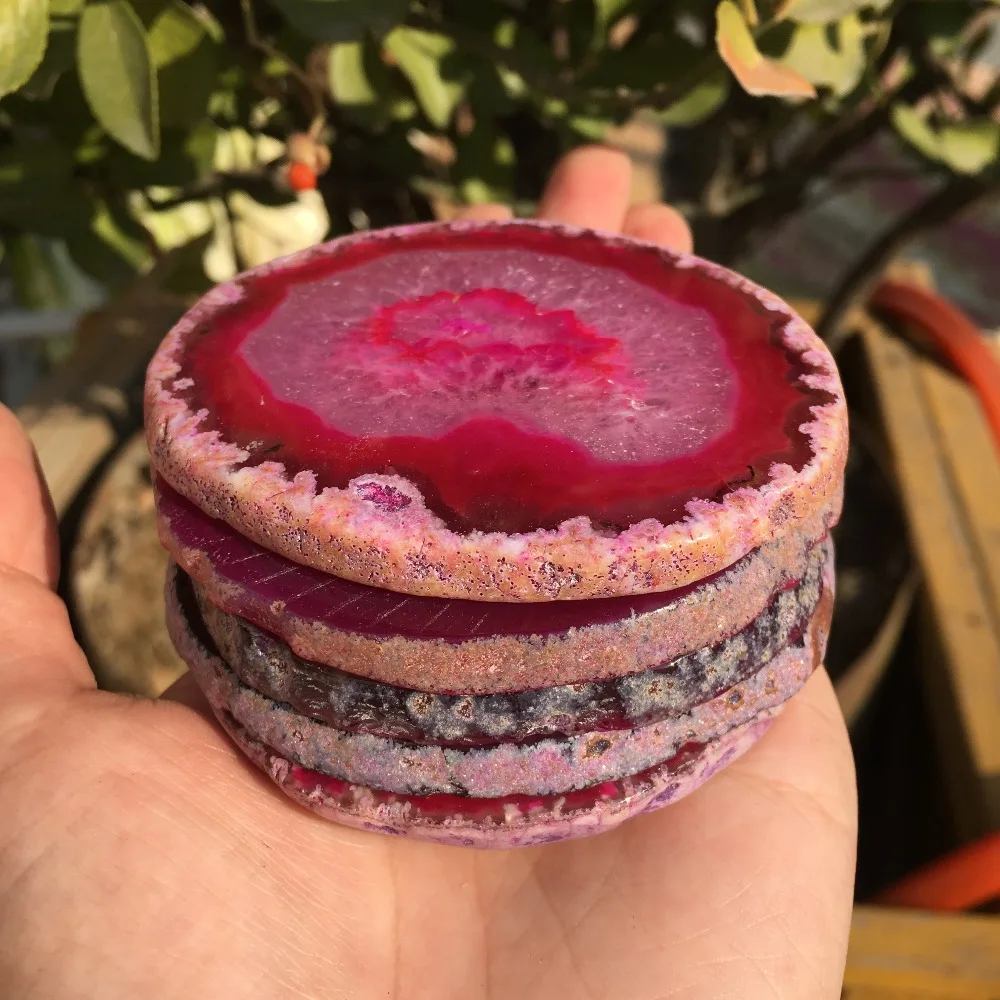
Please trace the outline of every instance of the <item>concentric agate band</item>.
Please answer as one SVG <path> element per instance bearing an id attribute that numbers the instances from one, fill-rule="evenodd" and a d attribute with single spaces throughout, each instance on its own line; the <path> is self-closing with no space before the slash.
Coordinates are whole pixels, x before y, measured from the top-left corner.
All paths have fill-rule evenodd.
<path id="1" fill-rule="evenodd" d="M 166 585 L 169 634 L 228 734 L 287 795 L 321 815 L 355 827 L 469 846 L 512 847 L 595 834 L 687 794 L 752 745 L 823 660 L 835 594 L 831 529 L 839 519 L 847 448 L 846 405 L 832 356 L 807 325 L 773 294 L 714 264 L 627 238 L 551 224 L 483 222 L 410 226 L 346 237 L 256 269 L 212 290 L 169 333 L 149 367 L 144 404 L 159 534 L 172 559 Z"/>

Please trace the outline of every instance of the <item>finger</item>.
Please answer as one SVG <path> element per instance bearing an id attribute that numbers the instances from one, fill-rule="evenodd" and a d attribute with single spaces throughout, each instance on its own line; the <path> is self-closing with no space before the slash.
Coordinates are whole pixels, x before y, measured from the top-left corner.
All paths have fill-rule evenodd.
<path id="1" fill-rule="evenodd" d="M 0 405 L 0 481 L 2 488 L 0 495 L 0 563 L 25 573 L 53 588 L 57 582 L 59 561 L 57 527 L 51 500 L 40 470 L 35 452 L 19 421 L 7 408 Z"/>
<path id="2" fill-rule="evenodd" d="M 455 217 L 457 221 L 473 221 L 477 222 L 506 221 L 512 218 L 513 212 L 509 206 L 497 203 L 481 203 L 467 206 L 460 210 Z"/>
<path id="3" fill-rule="evenodd" d="M 718 809 L 729 809 L 730 822 L 743 831 L 752 830 L 761 835 L 761 849 L 747 852 L 747 869 L 763 872 L 753 884 L 759 903 L 786 913 L 777 921 L 783 937 L 795 942 L 794 961 L 798 970 L 785 978 L 787 997 L 838 997 L 845 961 L 852 912 L 857 830 L 857 801 L 853 757 L 847 731 L 829 675 L 821 668 L 787 705 L 768 733 L 742 758 L 702 789 L 703 800 L 716 796 Z M 789 886 L 809 890 L 797 901 L 787 899 Z M 736 910 L 732 932 L 738 938 L 740 912 Z M 781 907 L 776 903 L 779 893 L 787 896 Z M 767 941 L 762 924 L 759 942 Z M 698 793 L 690 804 L 698 808 Z"/>
<path id="4" fill-rule="evenodd" d="M 539 219 L 558 222 L 616 233 L 621 231 L 629 201 L 632 169 L 630 161 L 624 153 L 602 146 L 585 146 L 574 150 L 564 156 L 556 166 L 544 191 L 536 214 Z"/>
<path id="5" fill-rule="evenodd" d="M 58 575 L 58 549 L 56 521 L 48 491 L 42 479 L 34 449 L 19 422 L 10 411 L 0 405 L 0 520 L 0 707 L 22 721 L 25 706 L 38 705 L 40 699 L 94 687 L 94 678 L 73 636 L 66 608 L 53 591 Z M 6 735 L 8 727 L 0 723 L 0 735 Z"/>
<path id="6" fill-rule="evenodd" d="M 631 206 L 626 213 L 623 229 L 625 235 L 655 243 L 680 253 L 693 253 L 693 238 L 690 227 L 680 212 L 670 206 L 660 203 L 648 203 Z"/>
<path id="7" fill-rule="evenodd" d="M 65 605 L 46 583 L 26 571 L 0 564 L 0 743 L 10 735 L 9 719 L 24 720 L 24 712 L 39 709 L 44 703 L 95 687 L 94 678 L 84 655 L 74 637 Z"/>

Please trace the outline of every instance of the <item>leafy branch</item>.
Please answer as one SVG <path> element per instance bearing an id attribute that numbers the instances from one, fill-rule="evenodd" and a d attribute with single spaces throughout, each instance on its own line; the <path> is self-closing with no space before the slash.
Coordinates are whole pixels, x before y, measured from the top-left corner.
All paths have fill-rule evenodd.
<path id="1" fill-rule="evenodd" d="M 296 81 L 307 96 L 307 101 L 312 113 L 312 123 L 309 130 L 311 135 L 318 136 L 326 122 L 326 106 L 323 91 L 296 62 L 265 39 L 259 32 L 253 6 L 253 0 L 240 0 L 241 11 L 246 39 L 249 46 L 268 58 L 281 63 Z"/>

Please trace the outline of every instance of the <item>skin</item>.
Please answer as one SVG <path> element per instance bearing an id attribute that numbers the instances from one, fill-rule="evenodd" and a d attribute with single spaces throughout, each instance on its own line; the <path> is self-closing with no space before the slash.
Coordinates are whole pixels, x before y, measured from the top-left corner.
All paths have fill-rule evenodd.
<path id="1" fill-rule="evenodd" d="M 851 908 L 856 830 L 854 774 L 847 736 L 829 680 L 821 670 L 754 749 L 688 799 L 594 839 L 514 852 L 476 852 L 360 833 L 330 824 L 291 804 L 239 756 L 212 720 L 188 677 L 158 702 L 99 692 L 54 589 L 57 560 L 54 526 L 32 451 L 14 416 L 0 410 L 0 777 L 0 998 L 90 998 L 382 998 L 426 1000 L 576 997 L 594 1000 L 833 998 L 840 994 Z M 558 166 L 540 208 L 543 217 L 637 235 L 688 250 L 691 236 L 680 216 L 663 204 L 627 208 L 630 169 L 624 156 L 591 147 L 571 154 Z M 470 208 L 470 217 L 505 217 L 500 205 Z"/>

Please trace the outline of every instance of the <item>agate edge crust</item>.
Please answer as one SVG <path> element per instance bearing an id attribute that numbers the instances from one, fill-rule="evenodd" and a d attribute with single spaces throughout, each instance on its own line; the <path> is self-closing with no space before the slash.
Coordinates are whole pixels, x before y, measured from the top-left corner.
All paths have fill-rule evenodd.
<path id="1" fill-rule="evenodd" d="M 569 735 L 592 730 L 615 730 L 647 725 L 691 710 L 748 678 L 790 643 L 796 642 L 816 623 L 827 632 L 832 612 L 832 594 L 824 579 L 831 577 L 832 554 L 829 546 L 814 551 L 806 576 L 794 586 L 782 589 L 764 611 L 743 630 L 654 669 L 603 680 L 491 695 L 439 694 L 371 681 L 343 670 L 300 659 L 285 643 L 239 617 L 217 609 L 180 570 L 177 591 L 190 592 L 189 604 L 197 603 L 202 622 L 223 658 L 243 682 L 275 701 L 287 703 L 299 713 L 345 730 L 444 746 L 467 747 Z"/>
<path id="2" fill-rule="evenodd" d="M 676 595 L 664 594 L 665 606 L 650 616 L 623 615 L 622 620 L 534 636 L 490 634 L 460 642 L 421 640 L 381 633 L 372 636 L 353 630 L 333 628 L 315 612 L 307 612 L 296 599 L 295 571 L 304 572 L 315 603 L 315 571 L 297 566 L 285 557 L 259 549 L 261 577 L 283 574 L 290 586 L 266 590 L 239 582 L 216 555 L 230 535 L 245 549 L 256 546 L 239 538 L 232 527 L 191 508 L 200 531 L 196 538 L 174 516 L 177 504 L 160 495 L 159 539 L 182 569 L 196 581 L 205 598 L 224 611 L 245 618 L 284 640 L 298 656 L 377 681 L 429 692 L 479 694 L 542 688 L 631 674 L 653 668 L 714 643 L 745 628 L 764 611 L 779 590 L 803 578 L 817 542 L 809 530 L 823 527 L 815 522 L 760 546 L 723 572 Z M 425 597 L 413 599 L 443 605 L 450 599 Z M 567 607 L 553 608 L 553 618 Z"/>
<path id="3" fill-rule="evenodd" d="M 450 844 L 506 848 L 590 835 L 609 829 L 632 816 L 677 799 L 691 791 L 751 746 L 766 730 L 781 705 L 763 708 L 755 718 L 729 730 L 712 743 L 685 742 L 672 758 L 618 782 L 604 781 L 576 792 L 543 796 L 506 795 L 493 799 L 471 798 L 447 794 L 412 796 L 383 792 L 339 779 L 307 767 L 293 757 L 278 752 L 234 717 L 212 680 L 225 672 L 225 665 L 199 641 L 176 615 L 171 616 L 175 642 L 208 692 L 213 711 L 239 747 L 292 798 L 321 815 L 352 826 L 387 833 L 398 833 Z M 818 645 L 808 665 L 800 656 L 800 675 L 777 701 L 783 701 L 799 687 L 820 657 L 825 636 L 817 632 Z"/>
<path id="4" fill-rule="evenodd" d="M 397 517 L 374 508 L 355 487 L 316 489 L 315 478 L 305 471 L 288 480 L 280 462 L 246 466 L 247 453 L 214 432 L 200 429 L 204 414 L 192 411 L 174 388 L 185 336 L 243 295 L 243 283 L 349 248 L 354 241 L 402 239 L 412 227 L 348 237 L 268 265 L 215 288 L 170 332 L 150 366 L 146 386 L 147 439 L 155 469 L 174 487 L 207 513 L 225 520 L 249 538 L 296 561 L 348 579 L 406 593 L 488 601 L 539 601 L 618 596 L 678 588 L 724 569 L 763 543 L 800 529 L 802 522 L 819 520 L 828 529 L 839 516 L 847 442 L 846 411 L 838 375 L 828 351 L 810 329 L 779 298 L 727 270 L 692 257 L 677 256 L 654 246 L 567 227 L 546 225 L 571 239 L 596 239 L 610 245 L 643 246 L 674 268 L 691 268 L 752 298 L 777 328 L 781 346 L 811 368 L 800 381 L 828 396 L 830 402 L 811 407 L 812 419 L 799 428 L 809 441 L 811 457 L 800 470 L 776 463 L 761 486 L 734 489 L 719 500 L 691 500 L 685 518 L 665 525 L 650 518 L 612 535 L 594 529 L 588 518 L 571 518 L 555 529 L 512 534 L 452 531 L 426 507 L 414 485 L 397 477 L 369 476 L 407 494 L 406 531 Z M 454 231 L 468 232 L 484 224 L 452 223 Z"/>
<path id="5" fill-rule="evenodd" d="M 494 802 L 447 795 L 418 797 L 399 796 L 333 779 L 280 755 L 246 730 L 224 709 L 213 708 L 218 721 L 245 755 L 296 803 L 324 818 L 356 829 L 456 846 L 483 849 L 511 849 L 582 838 L 608 832 L 627 820 L 684 798 L 745 753 L 765 734 L 783 706 L 777 707 L 744 726 L 733 730 L 714 745 L 689 749 L 677 759 L 621 782 L 608 782 L 574 796 L 510 797 Z"/>

